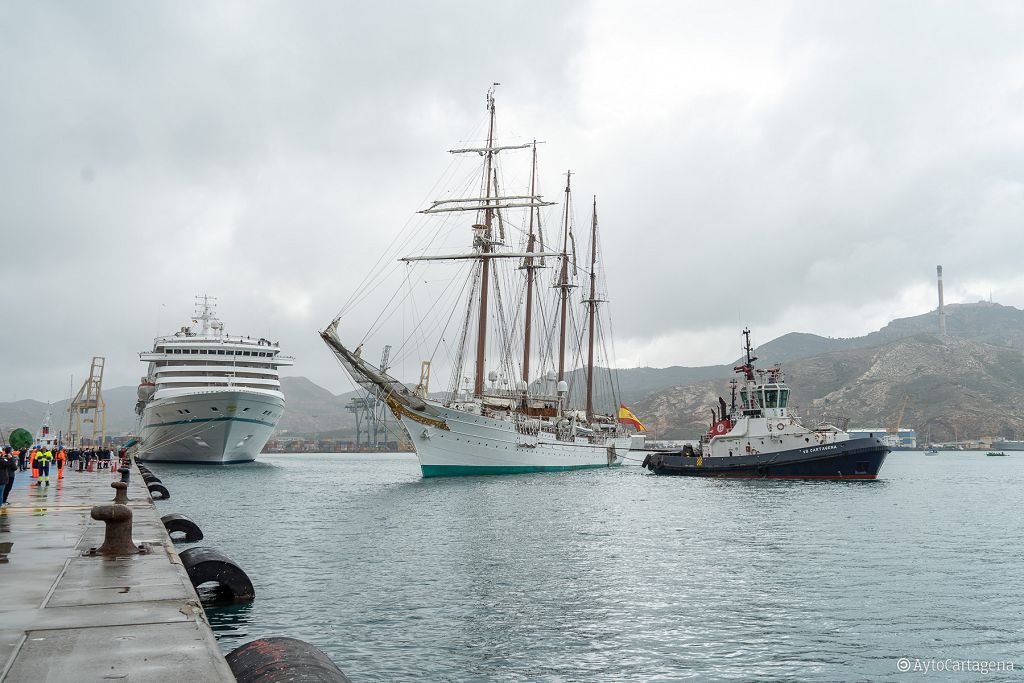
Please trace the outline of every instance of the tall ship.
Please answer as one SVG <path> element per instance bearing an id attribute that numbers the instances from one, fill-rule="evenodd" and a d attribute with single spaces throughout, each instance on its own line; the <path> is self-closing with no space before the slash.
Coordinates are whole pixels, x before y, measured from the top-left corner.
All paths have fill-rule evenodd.
<path id="1" fill-rule="evenodd" d="M 875 479 L 890 449 L 879 437 L 851 438 L 850 434 L 830 424 L 824 423 L 812 429 L 806 428 L 789 406 L 790 390 L 778 366 L 765 370 L 757 369 L 750 340 L 750 329 L 744 329 L 745 362 L 733 369 L 743 377 L 740 381 L 733 380 L 730 405 L 720 397 L 718 410 L 713 410 L 712 422 L 696 447 L 686 446 L 683 450 L 649 453 L 642 464 L 656 475 L 671 475 L 740 478 L 831 479 Z"/>
<path id="2" fill-rule="evenodd" d="M 619 421 L 614 379 L 609 369 L 610 330 L 599 315 L 605 288 L 600 266 L 596 198 L 587 236 L 589 244 L 579 259 L 571 201 L 571 173 L 567 174 L 557 237 L 547 234 L 543 208 L 557 205 L 543 200 L 537 185 L 537 142 L 499 144 L 495 127 L 494 87 L 487 92 L 483 141 L 449 150 L 456 158 L 451 176 L 461 188 L 421 210 L 422 222 L 407 227 L 335 319 L 320 334 L 352 379 L 376 400 L 384 402 L 412 438 L 423 477 L 559 471 L 619 466 L 633 439 Z M 390 375 L 384 363 L 375 366 L 362 356 L 363 345 L 403 303 L 407 335 L 397 353 L 420 364 L 419 383 L 410 387 Z M 387 300 L 370 330 L 358 329 L 363 336 L 354 349 L 342 340 L 340 325 L 354 305 L 371 291 L 378 291 L 385 275 L 398 269 L 401 282 L 396 295 Z M 518 177 L 505 167 L 499 169 L 498 158 L 519 152 L 530 155 L 529 171 Z M 438 367 L 449 375 L 446 388 L 433 394 L 430 388 L 431 371 L 438 376 Z"/>
<path id="3" fill-rule="evenodd" d="M 255 460 L 272 434 L 285 409 L 285 399 L 280 386 L 278 368 L 294 364 L 294 358 L 282 354 L 278 343 L 266 339 L 229 335 L 215 313 L 213 297 L 199 296 L 192 325 L 184 326 L 172 335 L 156 337 L 152 350 L 140 353 L 140 360 L 147 363 L 147 373 L 140 381 L 136 411 L 140 418 L 138 459 L 143 461 L 212 464 L 244 463 Z"/>

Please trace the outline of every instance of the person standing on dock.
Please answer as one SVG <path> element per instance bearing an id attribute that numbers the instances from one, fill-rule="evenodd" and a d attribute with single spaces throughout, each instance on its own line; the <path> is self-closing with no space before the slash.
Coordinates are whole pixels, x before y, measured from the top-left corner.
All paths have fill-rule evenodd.
<path id="1" fill-rule="evenodd" d="M 24 471 L 27 469 L 26 462 L 26 454 L 25 449 L 20 449 L 16 452 L 18 460 L 19 471 Z"/>
<path id="2" fill-rule="evenodd" d="M 8 446 L 3 449 L 3 454 L 0 458 L 0 479 L 3 483 L 2 501 L 0 505 L 4 506 L 8 506 L 8 498 L 14 484 L 16 475 L 19 469 L 19 462 L 12 453 L 12 449 Z"/>
<path id="3" fill-rule="evenodd" d="M 31 467 L 31 478 L 38 478 L 38 458 L 39 450 L 35 448 L 31 448 L 29 452 L 28 456 Z"/>
<path id="4" fill-rule="evenodd" d="M 48 450 L 42 450 L 37 454 L 37 458 L 39 465 L 39 477 L 36 484 L 38 486 L 42 486 L 44 482 L 46 486 L 50 486 L 49 477 L 49 472 L 50 464 L 53 459 L 53 453 L 47 449 Z"/>
<path id="5" fill-rule="evenodd" d="M 58 471 L 58 480 L 63 480 L 63 472 L 65 465 L 67 456 L 64 448 L 60 448 L 56 456 L 56 459 Z"/>

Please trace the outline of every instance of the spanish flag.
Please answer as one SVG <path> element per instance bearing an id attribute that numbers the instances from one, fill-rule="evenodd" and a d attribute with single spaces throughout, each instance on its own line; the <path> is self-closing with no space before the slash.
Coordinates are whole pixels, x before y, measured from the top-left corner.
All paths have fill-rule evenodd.
<path id="1" fill-rule="evenodd" d="M 646 428 L 624 404 L 620 404 L 618 419 L 618 423 L 632 425 L 637 431 L 641 432 L 646 431 Z"/>

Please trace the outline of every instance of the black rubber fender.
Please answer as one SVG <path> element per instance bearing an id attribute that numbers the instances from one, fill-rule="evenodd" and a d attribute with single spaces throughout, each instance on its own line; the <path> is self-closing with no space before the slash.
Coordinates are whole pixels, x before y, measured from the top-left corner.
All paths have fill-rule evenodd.
<path id="1" fill-rule="evenodd" d="M 238 683 L 283 683 L 287 682 L 310 683 L 351 683 L 349 679 L 325 653 L 303 641 L 286 637 L 272 637 L 252 641 L 235 649 L 225 657 Z"/>
<path id="2" fill-rule="evenodd" d="M 184 533 L 183 539 L 173 539 L 176 540 L 183 540 L 186 542 L 196 542 L 202 540 L 204 536 L 202 531 L 194 521 L 184 515 L 173 513 L 162 516 L 161 520 L 165 527 L 169 535 L 178 532 Z"/>
<path id="3" fill-rule="evenodd" d="M 154 500 L 165 500 L 170 498 L 169 492 L 165 486 L 160 483 L 151 483 L 147 485 L 149 491 Z"/>
<path id="4" fill-rule="evenodd" d="M 143 480 L 148 483 L 152 482 L 159 483 L 163 483 L 157 476 L 150 473 L 147 473 L 142 475 Z"/>
<path id="5" fill-rule="evenodd" d="M 651 467 L 651 454 L 647 454 L 643 461 L 641 467 L 650 469 Z"/>
<path id="6" fill-rule="evenodd" d="M 228 557 L 211 547 L 195 547 L 182 551 L 179 555 L 193 585 L 197 588 L 204 583 L 215 582 L 231 595 L 233 602 L 248 602 L 254 599 L 255 591 L 251 581 L 244 571 Z"/>

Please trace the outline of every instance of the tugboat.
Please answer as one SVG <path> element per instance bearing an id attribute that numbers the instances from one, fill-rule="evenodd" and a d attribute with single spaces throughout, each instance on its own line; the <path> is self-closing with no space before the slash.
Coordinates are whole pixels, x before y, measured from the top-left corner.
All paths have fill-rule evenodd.
<path id="1" fill-rule="evenodd" d="M 655 474 L 736 478 L 828 479 L 874 479 L 891 449 L 878 438 L 851 438 L 848 433 L 830 424 L 823 424 L 813 429 L 805 428 L 788 406 L 790 390 L 784 381 L 780 366 L 765 370 L 756 369 L 749 329 L 744 329 L 745 347 L 745 362 L 733 369 L 744 378 L 742 383 L 732 379 L 732 401 L 728 409 L 724 399 L 719 398 L 719 411 L 713 411 L 711 426 L 696 447 L 687 446 L 680 451 L 651 452 L 642 464 Z"/>

